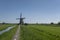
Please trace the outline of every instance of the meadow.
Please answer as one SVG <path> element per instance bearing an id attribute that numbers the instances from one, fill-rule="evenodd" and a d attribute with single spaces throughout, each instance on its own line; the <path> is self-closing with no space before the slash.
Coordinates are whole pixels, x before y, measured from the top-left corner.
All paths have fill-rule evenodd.
<path id="1" fill-rule="evenodd" d="M 18 27 L 18 25 L 12 24 L 4 24 L 6 25 L 2 25 L 0 26 L 1 28 L 0 29 L 1 31 L 7 28 L 7 27 L 12 26 L 16 26 L 10 30 L 6 32 L 1 35 L 0 36 L 0 40 L 12 40 L 12 39 L 15 34 Z M 1 29 L 2 29 L 2 30 L 1 30 Z"/>
<path id="2" fill-rule="evenodd" d="M 50 25 L 52 24 L 39 24 L 41 25 L 37 24 L 32 24 L 30 25 L 23 25 L 21 26 L 20 35 L 20 40 L 60 40 L 60 25 L 54 24 Z"/>
<path id="3" fill-rule="evenodd" d="M 11 26 L 13 26 L 13 24 L 0 24 L 0 31 L 1 31 Z"/>

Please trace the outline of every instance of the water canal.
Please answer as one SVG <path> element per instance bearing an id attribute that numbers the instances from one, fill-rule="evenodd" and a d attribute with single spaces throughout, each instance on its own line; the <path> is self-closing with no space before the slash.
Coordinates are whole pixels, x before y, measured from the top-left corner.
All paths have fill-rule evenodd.
<path id="1" fill-rule="evenodd" d="M 1 31 L 0 30 L 0 35 L 1 35 L 6 32 L 10 30 L 16 26 L 9 26 L 9 27 Z"/>

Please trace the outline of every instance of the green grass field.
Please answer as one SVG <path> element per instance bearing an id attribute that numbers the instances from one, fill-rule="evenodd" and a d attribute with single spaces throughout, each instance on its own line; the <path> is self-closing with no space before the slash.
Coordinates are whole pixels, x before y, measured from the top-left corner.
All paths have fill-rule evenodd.
<path id="1" fill-rule="evenodd" d="M 0 25 L 0 31 L 1 31 L 9 27 L 9 26 L 13 26 L 13 24 L 3 24 L 5 25 Z"/>
<path id="2" fill-rule="evenodd" d="M 21 26 L 20 31 L 20 40 L 60 40 L 60 25 L 51 25 L 43 24 L 37 25 L 39 24 L 32 24 L 34 25 L 30 24 L 32 25 L 21 25 L 20 28 Z M 0 36 L 0 40 L 11 40 L 15 33 L 18 27 L 18 25 L 14 25 L 17 27 L 15 27 L 9 31 L 4 33 L 1 35 Z M 9 26 L 15 26 L 10 24 L 6 24 L 4 25 L 0 25 L 0 30 L 4 30 L 5 29 Z"/>
<path id="3" fill-rule="evenodd" d="M 21 35 L 20 33 L 20 39 L 23 40 L 60 40 L 60 25 L 45 25 L 41 24 L 43 25 L 29 25 L 23 26 L 25 25 L 21 26 L 21 31 L 20 29 L 21 33 L 20 31 Z"/>
<path id="4" fill-rule="evenodd" d="M 4 29 L 8 27 L 8 26 L 16 26 L 10 30 L 6 32 L 1 35 L 0 36 L 0 40 L 11 40 L 13 36 L 14 36 L 16 31 L 18 27 L 18 25 L 13 25 L 9 24 L 9 25 L 7 23 L 6 25 L 2 25 L 1 28 Z M 3 27 L 2 28 L 2 26 L 3 26 Z"/>

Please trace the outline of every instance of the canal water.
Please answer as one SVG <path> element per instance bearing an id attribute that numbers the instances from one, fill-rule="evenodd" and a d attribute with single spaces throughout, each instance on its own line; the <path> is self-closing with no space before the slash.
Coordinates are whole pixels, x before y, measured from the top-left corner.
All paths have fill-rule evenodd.
<path id="1" fill-rule="evenodd" d="M 16 26 L 11 26 L 9 27 L 4 30 L 0 31 L 0 35 L 1 35 L 6 32 L 10 30 Z"/>

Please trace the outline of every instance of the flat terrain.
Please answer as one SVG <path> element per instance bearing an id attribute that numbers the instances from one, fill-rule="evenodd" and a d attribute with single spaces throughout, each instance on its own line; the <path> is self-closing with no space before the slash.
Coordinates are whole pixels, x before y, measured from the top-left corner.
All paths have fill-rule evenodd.
<path id="1" fill-rule="evenodd" d="M 13 40 L 59 40 L 60 40 L 60 25 L 54 25 L 56 24 L 50 25 L 46 24 L 42 24 L 38 25 L 40 24 L 36 24 L 24 25 L 20 25 L 20 27 L 17 25 L 5 24 L 7 25 L 0 25 L 0 31 L 1 31 L 9 27 L 10 26 L 16 26 L 14 28 L 6 32 L 1 35 L 0 36 L 0 40 L 8 40 L 6 39 L 11 40 L 12 40 L 13 37 Z M 19 30 L 20 28 L 20 32 Z M 20 35 L 20 36 L 19 37 L 19 35 Z M 17 39 L 15 39 L 15 38 L 16 38 Z"/>
<path id="2" fill-rule="evenodd" d="M 26 25 L 21 26 L 20 39 L 23 40 L 60 40 L 60 25 L 50 25 L 44 24 L 46 25 L 40 24 L 42 25 L 28 25 L 24 26 Z"/>
<path id="3" fill-rule="evenodd" d="M 18 25 L 9 24 L 9 26 L 7 23 L 7 26 L 5 25 L 0 26 L 3 30 L 10 26 L 12 26 L 10 27 L 16 26 L 10 30 L 6 32 L 1 35 L 0 36 L 0 40 L 12 40 L 12 38 L 16 32 L 16 31 L 18 27 Z M 3 26 L 3 27 L 2 28 L 2 26 Z"/>
<path id="4" fill-rule="evenodd" d="M 15 35 L 12 37 L 12 40 L 19 40 L 20 30 L 20 25 L 19 25 Z"/>
<path id="5" fill-rule="evenodd" d="M 1 31 L 11 26 L 13 26 L 13 24 L 0 24 L 0 31 Z"/>

